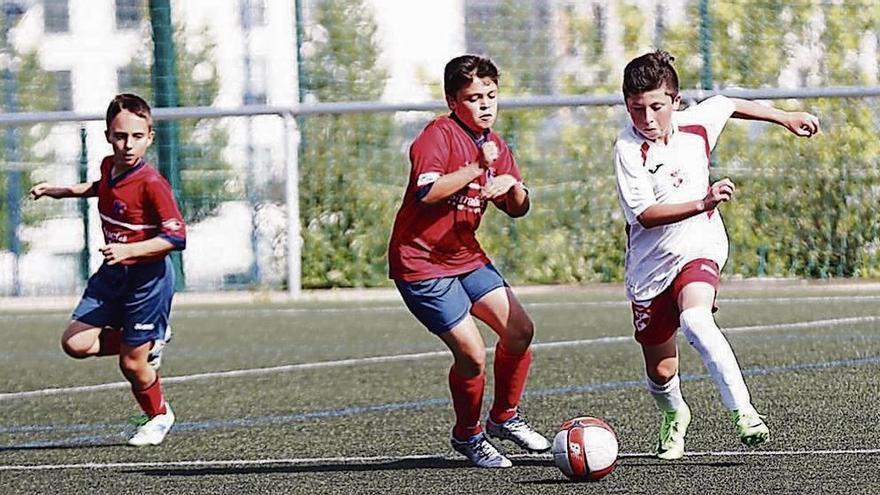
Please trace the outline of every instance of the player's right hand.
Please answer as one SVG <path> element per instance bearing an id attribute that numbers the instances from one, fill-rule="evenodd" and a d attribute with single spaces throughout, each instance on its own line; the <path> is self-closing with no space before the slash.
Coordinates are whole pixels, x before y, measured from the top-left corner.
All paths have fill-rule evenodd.
<path id="1" fill-rule="evenodd" d="M 793 133 L 802 137 L 811 137 L 820 131 L 820 124 L 818 118 L 811 114 L 804 112 L 787 112 L 783 125 Z"/>
<path id="2" fill-rule="evenodd" d="M 720 203 L 728 201 L 732 198 L 735 192 L 735 185 L 729 178 L 725 178 L 712 184 L 703 200 L 706 211 L 713 209 Z"/>
<path id="3" fill-rule="evenodd" d="M 32 200 L 36 200 L 43 196 L 47 195 L 48 192 L 51 187 L 48 183 L 43 182 L 35 185 L 30 189 L 29 194 Z"/>
<path id="4" fill-rule="evenodd" d="M 492 165 L 493 162 L 496 161 L 499 155 L 499 151 L 497 146 L 495 142 L 491 141 L 487 141 L 482 145 L 481 150 L 481 164 L 485 169 Z"/>

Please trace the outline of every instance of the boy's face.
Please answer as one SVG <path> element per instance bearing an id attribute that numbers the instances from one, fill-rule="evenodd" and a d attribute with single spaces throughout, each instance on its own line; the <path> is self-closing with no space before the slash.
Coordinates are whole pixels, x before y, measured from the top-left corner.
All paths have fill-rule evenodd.
<path id="1" fill-rule="evenodd" d="M 154 137 L 154 131 L 145 119 L 127 110 L 123 109 L 112 121 L 105 134 L 107 140 L 113 147 L 115 163 L 120 165 L 133 166 L 144 156 Z"/>
<path id="2" fill-rule="evenodd" d="M 680 95 L 671 96 L 664 83 L 660 88 L 627 97 L 626 102 L 627 110 L 636 129 L 645 137 L 651 140 L 665 139 L 670 135 L 672 120 L 672 115 L 674 111 L 678 110 L 680 102 Z"/>
<path id="3" fill-rule="evenodd" d="M 498 86 L 490 77 L 478 78 L 474 76 L 470 84 L 460 89 L 453 97 L 447 96 L 447 103 L 451 111 L 466 125 L 475 132 L 480 133 L 484 130 L 491 128 L 497 117 L 497 98 Z"/>

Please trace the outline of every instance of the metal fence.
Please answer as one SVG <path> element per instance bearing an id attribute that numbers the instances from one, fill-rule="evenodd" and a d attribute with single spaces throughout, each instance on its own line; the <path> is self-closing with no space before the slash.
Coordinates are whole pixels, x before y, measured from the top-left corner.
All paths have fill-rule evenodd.
<path id="1" fill-rule="evenodd" d="M 393 215 L 402 194 L 408 169 L 405 147 L 427 120 L 446 107 L 441 101 L 412 104 L 320 103 L 286 107 L 250 106 L 233 109 L 195 108 L 155 109 L 156 120 L 176 120 L 192 139 L 182 144 L 178 197 L 189 224 L 189 245 L 181 260 L 188 290 L 243 288 L 284 289 L 295 295 L 304 287 L 386 285 L 384 250 Z M 856 131 L 872 135 L 880 87 L 839 87 L 790 90 L 728 90 L 721 93 L 744 98 L 777 100 L 777 104 L 817 112 L 827 129 L 815 143 L 804 143 L 754 123 L 734 124 L 724 134 L 716 154 L 714 174 L 743 182 L 742 200 L 724 211 L 732 241 L 731 275 L 870 276 L 877 273 L 878 215 L 874 215 L 878 188 L 876 155 L 866 148 L 853 149 L 848 137 Z M 498 129 L 512 146 L 533 193 L 533 212 L 516 223 L 497 217 L 486 218 L 481 238 L 489 253 L 513 281 L 545 283 L 619 280 L 622 268 L 622 225 L 614 189 L 611 153 L 614 136 L 627 119 L 618 95 L 503 98 Z M 71 182 L 96 179 L 96 166 L 107 152 L 101 115 L 52 112 L 0 115 L 0 126 L 16 129 L 17 135 L 39 138 L 28 160 L 4 164 L 4 177 L 21 172 L 22 186 L 7 210 L 19 208 L 21 226 L 10 231 L 21 247 L 18 254 L 8 248 L 0 252 L 0 294 L 75 293 L 101 261 L 97 248 L 103 243 L 94 204 L 73 200 L 28 202 L 22 194 L 29 184 L 43 180 Z M 831 183 L 841 196 L 813 198 L 804 189 L 825 190 Z M 684 91 L 684 100 L 694 102 L 715 93 L 711 91 Z M 871 118 L 858 122 L 846 113 L 865 108 Z M 799 224 L 810 217 L 814 230 Z M 775 223 L 760 215 L 779 217 Z"/>

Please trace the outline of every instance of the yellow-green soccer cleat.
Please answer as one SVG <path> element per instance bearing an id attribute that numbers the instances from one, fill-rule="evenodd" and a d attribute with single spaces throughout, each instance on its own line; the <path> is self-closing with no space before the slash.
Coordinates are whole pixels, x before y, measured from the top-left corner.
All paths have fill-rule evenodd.
<path id="1" fill-rule="evenodd" d="M 735 410 L 731 412 L 737 433 L 742 443 L 750 447 L 754 447 L 764 443 L 770 440 L 770 434 L 769 429 L 763 420 L 764 417 L 757 413 L 753 408 L 749 410 Z"/>
<path id="2" fill-rule="evenodd" d="M 687 429 L 691 420 L 691 413 L 687 404 L 683 404 L 682 408 L 671 411 L 664 411 L 661 424 L 657 452 L 657 457 L 666 460 L 673 460 L 682 458 L 684 454 L 685 437 Z"/>

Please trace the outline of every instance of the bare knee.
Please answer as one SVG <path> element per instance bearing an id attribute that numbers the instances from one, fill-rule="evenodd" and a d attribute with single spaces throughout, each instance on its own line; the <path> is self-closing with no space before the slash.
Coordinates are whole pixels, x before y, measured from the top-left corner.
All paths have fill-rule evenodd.
<path id="1" fill-rule="evenodd" d="M 130 383 L 144 387 L 149 386 L 155 379 L 154 373 L 145 360 L 126 355 L 120 355 L 119 362 L 119 366 L 122 373 Z"/>
<path id="2" fill-rule="evenodd" d="M 62 339 L 61 344 L 62 350 L 70 357 L 78 359 L 84 359 L 94 355 L 91 351 L 91 346 L 86 346 L 81 342 L 74 339 Z"/>
<path id="3" fill-rule="evenodd" d="M 485 372 L 485 367 L 486 359 L 484 350 L 480 349 L 479 351 L 464 353 L 456 356 L 454 366 L 456 372 L 461 375 L 469 377 L 477 376 Z"/>
<path id="4" fill-rule="evenodd" d="M 670 381 L 678 372 L 677 360 L 667 359 L 658 363 L 654 366 L 646 368 L 646 371 L 650 379 L 655 383 L 659 385 L 662 385 Z"/>
<path id="5" fill-rule="evenodd" d="M 514 323 L 509 327 L 507 333 L 502 338 L 503 345 L 506 350 L 513 353 L 522 353 L 527 351 L 533 339 L 535 329 L 533 321 L 528 316 L 524 316 L 521 320 Z"/>

